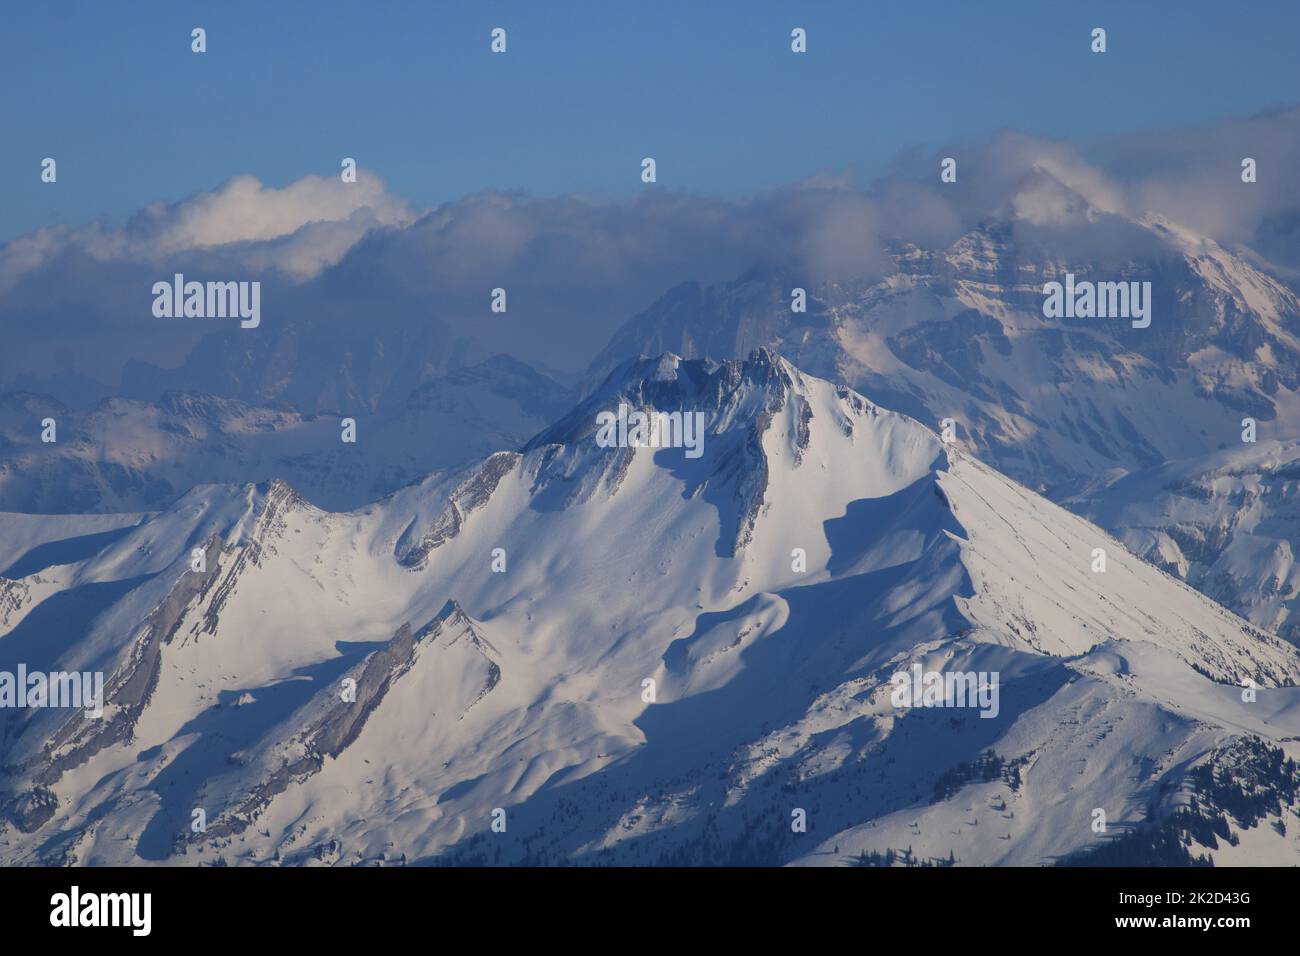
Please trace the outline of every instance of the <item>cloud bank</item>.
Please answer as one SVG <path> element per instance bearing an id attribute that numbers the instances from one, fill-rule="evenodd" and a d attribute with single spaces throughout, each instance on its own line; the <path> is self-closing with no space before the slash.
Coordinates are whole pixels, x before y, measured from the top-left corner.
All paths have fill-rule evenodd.
<path id="1" fill-rule="evenodd" d="M 620 323 L 681 281 L 720 282 L 762 262 L 779 265 L 817 281 L 880 276 L 892 267 L 885 248 L 899 240 L 942 249 L 982 222 L 1004 221 L 1022 242 L 1041 242 L 1064 255 L 1110 257 L 1150 254 L 1151 235 L 1131 222 L 1153 213 L 1269 262 L 1283 277 L 1300 277 L 1300 185 L 1300 108 L 1207 126 L 1078 145 L 1010 132 L 899 159 L 889 174 L 862 188 L 828 175 L 734 202 L 649 188 L 628 202 L 485 191 L 424 211 L 415 210 L 363 170 L 355 185 L 311 175 L 278 189 L 243 175 L 178 203 L 149 205 L 118 228 L 103 223 L 45 228 L 0 246 L 0 316 L 14 345 L 0 361 L 0 388 L 55 375 L 88 377 L 113 387 L 128 359 L 176 367 L 204 335 L 232 333 L 216 320 L 174 320 L 163 326 L 150 314 L 150 284 L 179 270 L 197 279 L 262 280 L 264 328 L 288 319 L 329 336 L 360 328 L 445 329 L 448 345 L 482 356 L 501 351 L 569 370 L 583 367 Z M 939 183 L 939 159 L 958 159 L 957 183 Z M 488 310 L 494 287 L 508 289 L 508 312 L 502 316 Z M 1258 183 L 1242 184 L 1239 163 L 1248 155 L 1258 163 Z"/>

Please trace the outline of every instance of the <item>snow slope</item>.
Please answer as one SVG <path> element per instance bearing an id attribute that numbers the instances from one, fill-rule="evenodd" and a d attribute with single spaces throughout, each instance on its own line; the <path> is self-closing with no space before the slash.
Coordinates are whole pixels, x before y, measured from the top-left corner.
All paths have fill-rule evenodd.
<path id="1" fill-rule="evenodd" d="M 454 474 L 435 474 L 352 513 L 322 512 L 283 483 L 198 487 L 92 555 L 11 582 L 36 594 L 11 612 L 0 640 L 0 671 L 39 650 L 34 666 L 104 670 L 111 702 L 100 720 L 50 709 L 8 715 L 1 727 L 0 861 L 79 863 L 679 862 L 844 863 L 860 852 L 910 847 L 967 864 L 1052 861 L 1113 840 L 1153 813 L 1174 812 L 1198 766 L 1225 761 L 1253 738 L 1293 754 L 1300 731 L 1300 652 L 1130 554 L 1112 537 L 942 441 L 930 429 L 760 350 L 740 362 L 685 361 L 671 354 L 621 365 L 580 405 L 524 445 Z M 705 415 L 703 456 L 672 447 L 602 447 L 595 441 L 597 413 L 619 406 Z M 911 667 L 999 675 L 998 715 L 960 707 L 894 707 L 890 677 Z M 49 604 L 76 595 L 78 634 L 53 637 Z M 1278 860 L 1296 861 L 1294 839 L 1251 833 Z M 991 750 L 1005 779 L 995 799 L 980 769 Z M 980 810 L 980 801 L 1014 812 L 1005 827 Z M 1096 806 L 1115 823 L 1106 835 L 1090 828 Z M 206 569 L 190 571 L 193 548 L 206 547 Z M 802 809 L 807 832 L 790 828 Z"/>
<path id="2" fill-rule="evenodd" d="M 1262 627 L 1295 642 L 1300 635 L 1294 615 L 1300 596 L 1300 571 L 1295 562 L 1300 545 L 1300 442 L 1266 440 L 1255 443 L 1240 443 L 1206 455 L 1171 462 L 1122 476 L 1067 503 L 1072 509 L 1115 531 L 1131 550 Z"/>

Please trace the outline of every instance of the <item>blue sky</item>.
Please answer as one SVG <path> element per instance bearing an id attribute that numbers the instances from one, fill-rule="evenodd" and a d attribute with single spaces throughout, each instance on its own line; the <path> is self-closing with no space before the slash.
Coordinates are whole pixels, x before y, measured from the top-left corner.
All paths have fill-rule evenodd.
<path id="1" fill-rule="evenodd" d="M 1008 126 L 1043 136 L 1082 139 L 1238 117 L 1300 100 L 1295 54 L 1300 3 L 1108 3 L 724 2 L 292 3 L 278 2 L 21 4 L 10 6 L 0 44 L 6 82 L 0 85 L 5 148 L 0 151 L 0 241 L 48 224 L 121 219 L 154 199 L 177 200 L 244 172 L 279 186 L 310 172 L 333 174 L 345 154 L 381 175 L 393 191 L 424 207 L 485 188 L 617 196 L 639 189 L 639 158 L 656 156 L 661 186 L 709 196 L 736 197 L 830 170 L 867 182 L 904 151 L 934 148 Z M 60 162 L 57 186 L 39 183 L 39 162 L 48 154 Z M 797 24 L 809 30 L 809 54 L 789 52 L 789 30 Z M 1087 49 L 1092 26 L 1108 29 L 1109 53 L 1098 57 Z M 510 50 L 501 57 L 488 53 L 489 30 L 506 27 Z M 188 31 L 198 24 L 208 29 L 209 53 L 191 54 Z"/>

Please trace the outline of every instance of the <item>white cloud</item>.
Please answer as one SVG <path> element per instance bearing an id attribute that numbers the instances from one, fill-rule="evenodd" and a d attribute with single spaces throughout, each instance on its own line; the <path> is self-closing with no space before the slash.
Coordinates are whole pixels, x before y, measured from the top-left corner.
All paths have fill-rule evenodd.
<path id="1" fill-rule="evenodd" d="M 11 288 L 18 280 L 66 252 L 78 252 L 100 261 L 127 260 L 137 263 L 152 263 L 187 252 L 218 249 L 249 268 L 275 270 L 297 280 L 307 280 L 338 261 L 361 238 L 376 227 L 409 225 L 416 217 L 406 202 L 388 193 L 380 179 L 363 171 L 355 184 L 309 175 L 282 188 L 268 187 L 249 175 L 235 177 L 213 190 L 200 193 L 176 203 L 154 203 L 141 210 L 119 230 L 98 222 L 79 227 L 61 226 L 37 231 L 0 247 L 0 290 Z"/>
<path id="2" fill-rule="evenodd" d="M 127 224 L 128 235 L 148 237 L 153 249 L 165 253 L 233 243 L 267 241 L 288 236 L 313 223 L 347 223 L 363 210 L 374 223 L 388 225 L 407 224 L 413 217 L 406 203 L 389 195 L 380 179 L 362 172 L 355 183 L 309 175 L 282 188 L 267 187 L 251 176 L 237 176 L 213 191 L 201 193 L 175 204 L 152 203 Z"/>
<path id="3" fill-rule="evenodd" d="M 1099 262 L 1163 253 L 1160 238 L 1132 222 L 1152 213 L 1229 245 L 1244 244 L 1271 260 L 1283 274 L 1300 266 L 1296 237 L 1300 198 L 1293 172 L 1300 164 L 1300 109 L 1197 129 L 1137 135 L 1084 147 L 1007 132 L 900 162 L 894 173 L 865 190 L 852 188 L 843 174 L 827 174 L 736 202 L 656 190 L 619 203 L 490 192 L 471 195 L 419 215 L 365 172 L 355 185 L 311 175 L 280 189 L 243 176 L 177 203 L 150 205 L 118 229 L 102 224 L 50 227 L 0 246 L 0 321 L 26 322 L 28 331 L 0 355 L 0 383 L 69 349 L 86 372 L 110 384 L 127 359 L 175 365 L 198 337 L 216 330 L 210 322 L 159 326 L 150 313 L 150 284 L 174 271 L 263 280 L 267 330 L 296 321 L 318 334 L 347 334 L 362 314 L 368 327 L 419 336 L 436 320 L 457 340 L 566 368 L 584 365 L 618 325 L 682 281 L 711 283 L 735 277 L 757 263 L 775 265 L 810 279 L 869 278 L 894 268 L 883 248 L 899 238 L 939 251 L 982 222 L 1003 221 L 1020 243 L 1036 244 L 1063 258 Z M 496 317 L 486 312 L 489 290 L 508 287 L 510 312 Z M 939 156 L 958 158 L 958 183 L 939 183 Z M 1259 161 L 1260 182 L 1240 183 L 1240 156 Z"/>

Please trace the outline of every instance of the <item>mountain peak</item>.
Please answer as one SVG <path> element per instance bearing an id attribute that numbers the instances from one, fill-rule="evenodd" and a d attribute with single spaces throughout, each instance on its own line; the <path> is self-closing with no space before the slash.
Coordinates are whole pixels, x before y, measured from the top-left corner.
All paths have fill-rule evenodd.
<path id="1" fill-rule="evenodd" d="M 711 432 L 717 433 L 736 418 L 735 413 L 742 405 L 756 409 L 767 408 L 772 412 L 785 402 L 790 392 L 801 387 L 802 375 L 772 348 L 758 347 L 745 358 L 719 362 L 709 359 L 685 359 L 672 352 L 629 360 L 617 367 L 575 409 L 526 443 L 524 452 L 547 444 L 569 445 L 596 432 L 598 414 L 617 411 L 620 405 L 636 410 L 659 412 L 700 412 L 709 416 Z"/>

